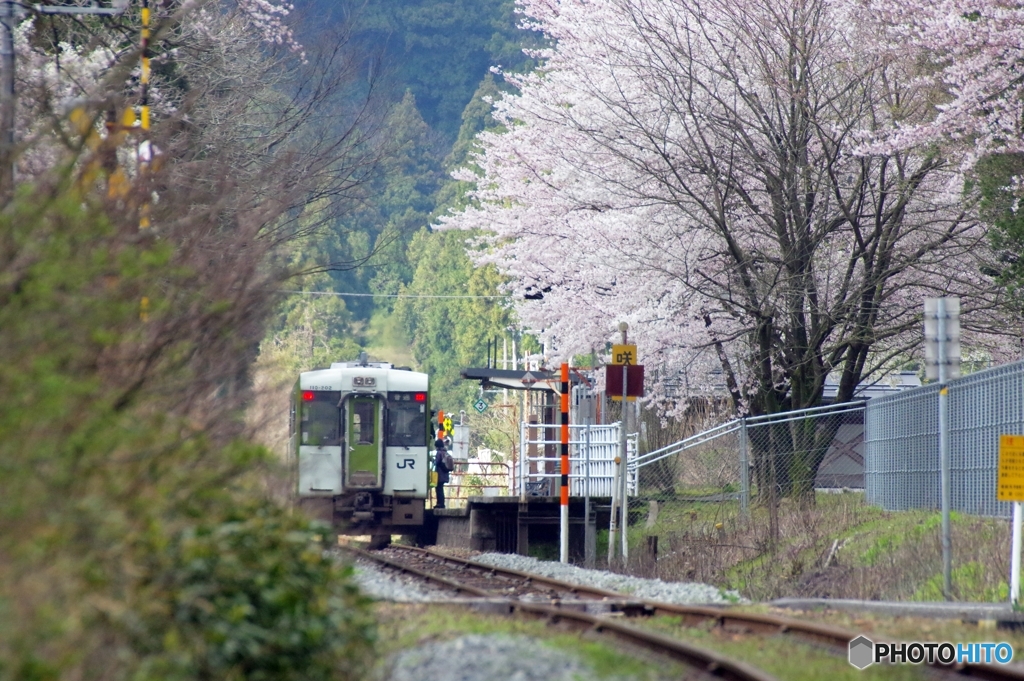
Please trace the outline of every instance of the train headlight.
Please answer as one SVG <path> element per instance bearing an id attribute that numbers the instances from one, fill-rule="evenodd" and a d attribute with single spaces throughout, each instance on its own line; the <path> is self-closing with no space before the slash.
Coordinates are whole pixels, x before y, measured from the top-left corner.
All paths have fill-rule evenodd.
<path id="1" fill-rule="evenodd" d="M 364 384 L 363 380 L 364 381 L 363 377 L 354 377 L 353 380 L 353 385 L 356 386 L 363 386 Z"/>

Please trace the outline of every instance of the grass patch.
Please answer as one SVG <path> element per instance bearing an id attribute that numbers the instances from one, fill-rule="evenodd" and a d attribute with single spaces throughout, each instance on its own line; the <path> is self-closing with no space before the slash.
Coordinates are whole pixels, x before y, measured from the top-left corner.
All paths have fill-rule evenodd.
<path id="1" fill-rule="evenodd" d="M 639 681 L 658 681 L 682 678 L 685 669 L 682 665 L 661 659 L 650 659 L 650 654 L 645 651 L 638 651 L 636 656 L 622 652 L 625 648 L 619 644 L 609 645 L 608 640 L 589 633 L 575 633 L 538 621 L 476 613 L 464 608 L 439 608 L 423 604 L 405 604 L 379 603 L 376 607 L 380 637 L 378 648 L 380 659 L 376 678 L 384 678 L 388 672 L 387 659 L 400 651 L 434 642 L 447 640 L 466 634 L 499 634 L 525 636 L 539 641 L 546 646 L 572 656 L 588 666 L 596 679 L 635 679 Z M 452 660 L 453 666 L 458 665 L 459 660 Z"/>
<path id="2" fill-rule="evenodd" d="M 861 671 L 849 665 L 845 657 L 786 636 L 763 637 L 725 631 L 711 626 L 686 627 L 682 625 L 679 618 L 655 618 L 640 624 L 665 634 L 748 663 L 779 678 L 789 681 L 819 681 L 824 678 L 833 681 L 859 681 L 881 679 L 892 681 L 913 681 L 931 678 L 925 670 L 915 666 L 873 666 Z"/>
<path id="3" fill-rule="evenodd" d="M 748 520 L 741 517 L 738 501 L 687 501 L 662 494 L 633 504 L 631 510 L 629 574 L 675 581 L 700 581 L 736 591 L 755 601 L 791 596 L 896 600 L 937 600 L 937 585 L 941 585 L 940 515 L 933 511 L 890 512 L 865 504 L 862 492 L 819 493 L 813 505 L 802 507 L 791 499 L 782 499 L 778 512 L 779 541 L 768 542 L 770 519 L 766 507 L 753 502 Z M 1006 599 L 1010 532 L 1007 521 L 956 513 L 952 515 L 954 597 L 958 600 L 1001 601 Z M 658 536 L 657 558 L 647 552 L 647 536 Z"/>
<path id="4" fill-rule="evenodd" d="M 873 522 L 854 527 L 848 530 L 852 541 L 847 545 L 857 565 L 874 566 L 887 559 L 897 549 L 905 544 L 919 542 L 927 535 L 937 532 L 941 524 L 941 516 L 932 512 L 918 511 L 908 511 L 897 514 L 892 514 Z"/>
<path id="5" fill-rule="evenodd" d="M 797 616 L 801 619 L 830 624 L 863 634 L 871 638 L 887 637 L 899 641 L 943 641 L 968 643 L 973 642 L 1007 642 L 1014 648 L 1014 661 L 1019 661 L 1024 653 L 1024 631 L 993 628 L 983 623 L 973 624 L 954 619 L 938 619 L 907 617 L 893 617 L 872 613 L 816 610 L 797 611 L 774 609 L 763 606 L 741 606 L 740 610 L 791 616 Z"/>
<path id="6" fill-rule="evenodd" d="M 979 561 L 971 561 L 951 571 L 951 583 L 964 600 L 985 602 L 1008 601 L 1009 597 L 1009 585 L 1004 579 L 992 584 L 989 572 Z M 927 580 L 912 596 L 910 600 L 919 601 L 944 601 L 943 588 L 943 577 L 941 573 Z"/>

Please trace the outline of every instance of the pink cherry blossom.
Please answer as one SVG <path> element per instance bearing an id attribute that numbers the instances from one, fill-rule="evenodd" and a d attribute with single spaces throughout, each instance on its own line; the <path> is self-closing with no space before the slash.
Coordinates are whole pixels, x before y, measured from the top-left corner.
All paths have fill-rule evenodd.
<path id="1" fill-rule="evenodd" d="M 871 0 L 865 6 L 871 11 L 874 28 L 870 45 L 879 55 L 917 60 L 925 66 L 916 71 L 919 86 L 932 91 L 935 105 L 922 111 L 920 116 L 877 137 L 868 150 L 900 148 L 935 142 L 954 143 L 965 150 L 964 163 L 969 165 L 982 155 L 993 152 L 1018 152 L 1024 150 L 1021 125 L 1024 112 L 1024 5 L 1002 0 L 967 2 L 960 0 L 900 0 L 896 3 Z"/>
<path id="2" fill-rule="evenodd" d="M 927 108 L 931 95 L 909 63 L 878 51 L 869 7 L 825 0 L 523 0 L 524 24 L 547 35 L 552 45 L 535 53 L 543 65 L 531 74 L 505 74 L 517 92 L 496 102 L 494 114 L 506 131 L 480 134 L 479 176 L 465 169 L 455 176 L 476 183 L 469 207 L 442 220 L 442 227 L 472 230 L 472 257 L 505 273 L 520 318 L 565 359 L 617 339 L 617 322 L 627 321 L 657 398 L 672 397 L 676 409 L 685 407 L 687 397 L 728 396 L 737 410 L 761 412 L 815 405 L 828 375 L 840 380 L 840 399 L 850 399 L 858 383 L 912 358 L 921 340 L 920 312 L 925 295 L 962 295 L 967 327 L 983 327 L 995 302 L 995 288 L 979 273 L 987 252 L 982 229 L 963 199 L 958 159 L 948 160 L 927 147 L 899 146 L 864 156 L 865 137 L 905 126 Z"/>

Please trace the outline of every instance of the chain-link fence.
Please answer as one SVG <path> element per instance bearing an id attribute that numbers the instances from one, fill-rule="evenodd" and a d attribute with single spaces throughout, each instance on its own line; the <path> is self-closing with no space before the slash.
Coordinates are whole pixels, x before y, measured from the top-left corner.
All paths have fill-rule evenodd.
<path id="1" fill-rule="evenodd" d="M 677 580 L 692 579 L 736 588 L 750 598 L 765 598 L 792 595 L 844 598 L 929 600 L 942 598 L 942 557 L 939 533 L 939 386 L 932 385 L 858 402 L 720 423 L 671 445 L 651 449 L 629 462 L 638 482 L 629 499 L 627 556 L 618 556 L 618 566 L 632 573 Z M 1000 434 L 1024 434 L 1024 361 L 965 376 L 947 384 L 952 508 L 963 513 L 952 525 L 954 598 L 989 601 L 1005 598 L 1007 557 L 1009 503 L 995 501 Z"/>
<path id="2" fill-rule="evenodd" d="M 629 463 L 638 483 L 629 500 L 629 545 L 634 549 L 626 562 L 640 568 L 655 561 L 659 553 L 686 557 L 689 561 L 708 559 L 709 553 L 760 550 L 756 543 L 777 541 L 780 533 L 779 508 L 785 498 L 798 504 L 811 499 L 818 489 L 863 488 L 864 402 L 854 402 L 785 413 L 729 421 L 667 446 L 642 454 Z M 748 528 L 753 506 L 766 523 L 746 545 L 729 545 L 725 537 L 734 537 L 741 522 Z M 742 558 L 721 556 L 723 563 Z"/>
<path id="3" fill-rule="evenodd" d="M 950 381 L 948 403 L 950 467 L 950 504 L 952 509 L 979 516 L 1010 517 L 1010 503 L 996 501 L 996 480 L 1000 434 L 1024 434 L 1024 361 L 980 372 Z M 939 385 L 932 385 L 895 395 L 877 398 L 869 401 L 866 416 L 868 437 L 864 451 L 867 501 L 887 510 L 938 509 L 940 505 L 939 436 Z"/>
<path id="4" fill-rule="evenodd" d="M 865 414 L 867 433 L 865 441 L 865 489 L 867 502 L 889 510 L 905 510 L 915 508 L 938 508 L 940 501 L 938 427 L 938 409 L 939 385 L 932 385 L 876 399 L 870 402 Z"/>

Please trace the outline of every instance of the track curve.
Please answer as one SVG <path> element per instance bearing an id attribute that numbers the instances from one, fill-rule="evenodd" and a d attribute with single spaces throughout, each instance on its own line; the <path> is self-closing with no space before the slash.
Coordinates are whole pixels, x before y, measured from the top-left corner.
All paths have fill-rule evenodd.
<path id="1" fill-rule="evenodd" d="M 589 631 L 618 639 L 679 661 L 694 669 L 714 677 L 734 681 L 779 681 L 776 677 L 746 663 L 707 649 L 633 626 L 606 616 L 589 614 L 572 608 L 562 607 L 564 601 L 559 598 L 552 599 L 555 604 L 549 605 L 531 602 L 462 583 L 454 579 L 405 564 L 376 552 L 349 548 L 350 553 L 448 588 L 458 593 L 490 599 L 488 606 L 492 612 L 497 606 L 510 614 L 542 619 L 550 623 L 566 625 L 580 631 Z M 562 585 L 566 584 L 539 576 L 493 568 L 495 574 L 510 573 L 504 576 L 518 579 L 535 580 L 549 588 L 552 582 Z M 616 598 L 628 601 L 628 597 L 610 592 L 601 592 Z M 473 568 L 491 570 L 491 566 L 476 563 Z M 448 557 L 426 552 L 441 559 L 442 564 Z M 463 559 L 452 559 L 454 564 L 460 564 Z M 592 594 L 592 589 L 582 589 Z"/>
<path id="2" fill-rule="evenodd" d="M 725 630 L 762 635 L 787 635 L 827 647 L 837 654 L 846 655 L 849 643 L 861 634 L 843 628 L 776 615 L 737 612 L 726 606 L 682 605 L 636 599 L 630 595 L 495 566 L 414 547 L 394 546 L 378 552 L 347 549 L 368 559 L 443 585 L 457 593 L 478 597 L 506 599 L 508 610 L 545 618 L 576 622 L 582 627 L 611 633 L 632 643 L 656 649 L 662 647 L 672 656 L 690 665 L 722 676 L 716 669 L 741 675 L 726 678 L 774 678 L 751 666 L 694 646 L 604 617 L 589 614 L 577 607 L 580 601 L 600 602 L 606 605 L 605 611 L 631 616 L 662 615 L 679 617 L 686 626 L 711 623 Z M 995 681 L 1024 681 L 1024 671 L 1011 667 L 969 663 L 949 666 L 931 665 L 936 671 L 957 676 Z M 742 677 L 745 672 L 754 672 L 755 676 Z M 676 647 L 671 649 L 664 647 L 669 641 Z M 487 581 L 495 588 L 486 588 Z M 535 601 L 548 600 L 546 605 Z M 651 639 L 663 639 L 655 644 Z"/>

